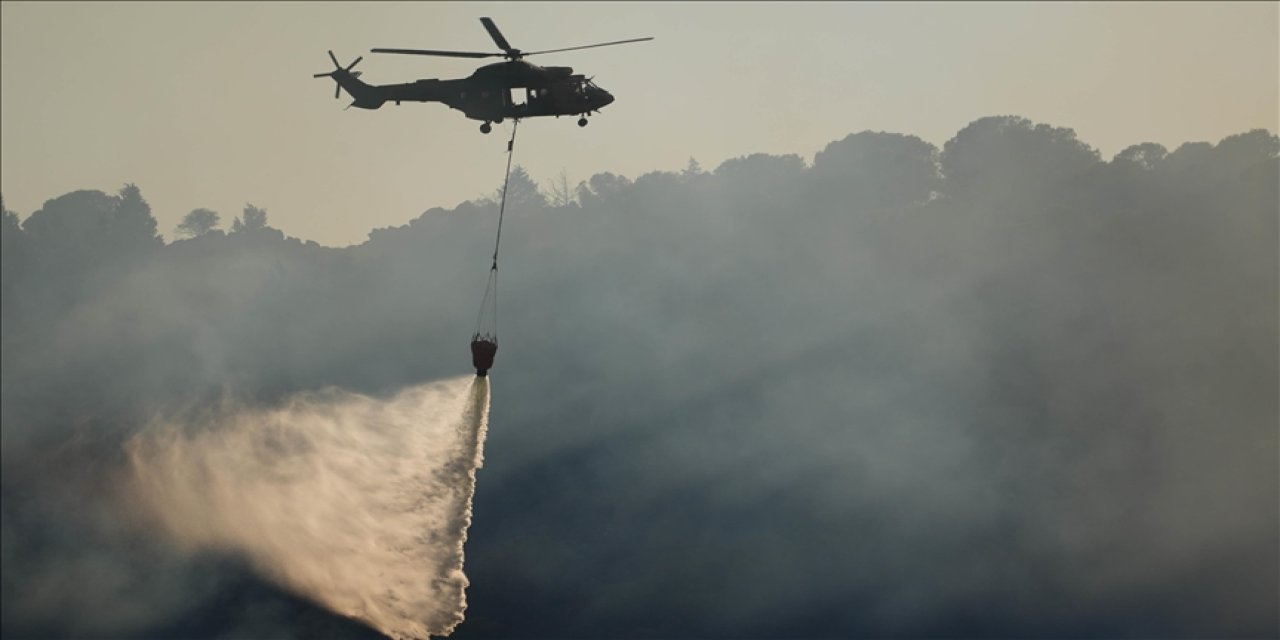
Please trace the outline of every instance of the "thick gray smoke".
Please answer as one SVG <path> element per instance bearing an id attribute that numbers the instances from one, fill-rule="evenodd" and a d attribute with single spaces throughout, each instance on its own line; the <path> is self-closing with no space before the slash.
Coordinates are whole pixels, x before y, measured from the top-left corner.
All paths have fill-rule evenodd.
<path id="1" fill-rule="evenodd" d="M 419 638 L 450 633 L 463 618 L 467 580 L 463 573 L 463 545 L 470 522 L 477 467 L 481 465 L 488 410 L 488 387 L 486 378 L 464 377 L 412 388 L 385 400 L 334 390 L 296 395 L 274 409 L 223 407 L 195 422 L 161 421 L 129 441 L 133 493 L 146 517 L 156 522 L 182 549 L 242 553 L 250 564 L 284 587 L 317 601 L 335 612 L 364 621 L 394 638 Z"/>
<path id="2" fill-rule="evenodd" d="M 1277 636 L 1280 552 L 1280 400 L 1280 138 L 1262 129 L 1172 148 L 1140 142 L 1107 160 L 1069 129 L 1006 115 L 975 120 L 940 148 L 907 134 L 863 131 L 833 142 L 812 157 L 757 155 L 630 178 L 601 172 L 549 202 L 524 172 L 513 172 L 503 241 L 501 386 L 475 520 L 468 533 L 467 618 L 454 637 L 801 637 L 1252 638 Z M 377 230 L 362 245 L 333 249 L 286 237 L 253 208 L 230 230 L 163 243 L 138 188 L 114 195 L 82 190 L 55 198 L 25 219 L 4 216 L 2 429 L 3 623 L 6 637 L 367 638 L 370 631 L 292 595 L 294 591 L 385 629 L 409 629 L 388 594 L 359 584 L 396 556 L 381 545 L 412 528 L 398 514 L 415 482 L 435 501 L 445 480 L 404 474 L 410 455 L 386 435 L 445 425 L 396 415 L 424 398 L 397 393 L 468 371 L 467 343 L 489 265 L 498 206 L 488 201 L 430 210 L 402 227 Z M 377 586 L 400 598 L 442 596 L 410 616 L 428 630 L 449 626 L 459 585 L 442 559 L 407 593 L 398 572 Z M 448 381 L 427 416 L 459 416 L 464 391 Z M 136 531 L 141 523 L 188 546 L 177 561 Z M 229 551 L 291 591 L 281 592 L 227 558 L 190 550 Z M 329 544 L 360 540 L 360 553 L 321 558 Z M 154 414 L 175 417 L 138 435 Z M 114 493 L 120 468 L 133 480 Z M 132 504 L 143 487 L 151 509 Z"/>

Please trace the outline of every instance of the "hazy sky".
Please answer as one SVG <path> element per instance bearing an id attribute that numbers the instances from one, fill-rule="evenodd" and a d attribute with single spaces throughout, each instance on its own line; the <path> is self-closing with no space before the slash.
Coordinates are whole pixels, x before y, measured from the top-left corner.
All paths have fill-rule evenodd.
<path id="1" fill-rule="evenodd" d="M 7 207 L 26 217 L 47 199 L 81 187 L 114 191 L 128 181 L 138 184 L 168 238 L 181 216 L 196 206 L 217 209 L 227 224 L 248 201 L 268 210 L 271 224 L 291 235 L 335 245 L 361 242 L 371 228 L 403 224 L 426 210 L 491 193 L 500 183 L 508 124 L 483 137 L 474 122 L 440 104 L 389 105 L 377 111 L 343 110 L 350 100 L 334 101 L 332 81 L 310 77 L 333 68 L 324 51 L 332 48 L 344 64 L 363 54 L 363 80 L 376 84 L 466 76 L 478 61 L 369 54 L 371 47 L 493 50 L 477 18 L 490 15 L 515 47 L 536 50 L 647 36 L 652 42 L 534 57 L 531 63 L 574 66 L 619 98 L 581 130 L 570 117 L 523 122 L 515 159 L 543 184 L 565 171 L 571 184 L 606 170 L 632 177 L 651 170 L 681 170 L 692 156 L 709 169 L 728 158 L 755 152 L 800 154 L 808 160 L 831 141 L 865 129 L 912 133 L 939 146 L 977 117 L 1008 113 L 1073 129 L 1106 158 L 1136 142 L 1212 141 L 1253 128 L 1279 129 L 1280 12 L 1278 3 L 880 4 L 856 3 L 136 3 L 0 3 L 0 185 Z"/>

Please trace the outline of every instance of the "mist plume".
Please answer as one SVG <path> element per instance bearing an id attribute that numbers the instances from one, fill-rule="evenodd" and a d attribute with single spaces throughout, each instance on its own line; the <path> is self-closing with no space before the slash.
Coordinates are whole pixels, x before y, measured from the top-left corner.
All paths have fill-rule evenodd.
<path id="1" fill-rule="evenodd" d="M 297 395 L 270 409 L 223 406 L 194 421 L 161 420 L 136 436 L 128 444 L 133 489 L 144 512 L 184 551 L 208 550 L 240 554 L 269 579 L 340 614 L 359 619 L 396 638 L 417 638 L 447 634 L 464 619 L 466 578 L 463 572 L 463 545 L 470 522 L 477 467 L 481 466 L 489 400 L 487 380 L 465 377 L 410 388 L 385 401 L 334 389 Z"/>

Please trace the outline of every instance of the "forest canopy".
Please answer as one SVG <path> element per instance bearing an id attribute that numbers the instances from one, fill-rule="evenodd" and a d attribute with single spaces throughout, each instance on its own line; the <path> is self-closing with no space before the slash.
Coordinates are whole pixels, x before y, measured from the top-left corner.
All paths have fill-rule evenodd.
<path id="1" fill-rule="evenodd" d="M 503 240 L 501 330 L 490 437 L 467 554 L 471 607 L 458 635 L 669 636 L 1068 636 L 1253 637 L 1277 634 L 1277 470 L 1279 141 L 1271 131 L 1251 130 L 1214 143 L 1134 144 L 1107 161 L 1070 129 L 999 115 L 976 120 L 939 148 L 911 135 L 864 131 L 830 143 L 813 157 L 756 155 L 631 177 L 600 173 L 576 186 L 542 190 L 521 170 L 512 177 Z M 487 273 L 497 215 L 495 198 L 431 209 L 402 226 L 374 230 L 361 245 L 333 249 L 283 235 L 252 203 L 222 232 L 217 212 L 204 210 L 166 244 L 139 187 L 127 184 L 114 194 L 88 190 L 59 195 L 25 218 L 4 210 L 2 227 L 4 632 L 200 635 L 177 622 L 224 605 L 187 564 L 156 581 L 154 559 L 119 539 L 108 485 L 110 452 L 151 415 L 209 405 L 228 395 L 265 406 L 293 392 L 334 386 L 375 395 L 470 370 L 466 344 Z M 54 603 L 24 587 L 55 576 L 79 575 L 109 560 L 116 578 L 70 585 Z M 123 616 L 124 601 L 148 603 L 146 615 Z M 227 635 L 273 622 L 243 619 Z M 52 495 L 65 507 L 55 513 L 39 506 Z M 201 593 L 180 606 L 167 592 Z"/>

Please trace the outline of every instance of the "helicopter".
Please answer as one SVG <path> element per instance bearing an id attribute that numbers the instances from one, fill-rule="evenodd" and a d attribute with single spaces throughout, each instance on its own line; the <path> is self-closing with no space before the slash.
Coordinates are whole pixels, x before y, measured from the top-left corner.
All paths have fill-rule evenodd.
<path id="1" fill-rule="evenodd" d="M 507 61 L 489 64 L 476 69 L 469 77 L 457 79 L 424 79 L 402 84 L 370 85 L 358 79 L 362 72 L 352 70 L 364 57 L 359 57 L 344 68 L 332 51 L 328 52 L 336 68 L 331 72 L 314 74 L 314 78 L 329 77 L 336 81 L 335 100 L 345 89 L 354 100 L 347 108 L 377 109 L 387 102 L 440 102 L 463 113 L 467 118 L 482 121 L 480 132 L 488 134 L 493 123 L 501 123 L 507 118 L 516 119 L 545 116 L 579 115 L 578 126 L 587 126 L 587 116 L 615 101 L 613 96 L 584 75 L 575 74 L 571 67 L 534 65 L 523 60 L 527 56 L 646 41 L 653 37 L 639 38 L 557 49 L 527 52 L 512 47 L 490 18 L 483 16 L 480 20 L 501 53 L 409 49 L 373 48 L 372 53 L 404 54 L 464 58 L 504 57 Z"/>

